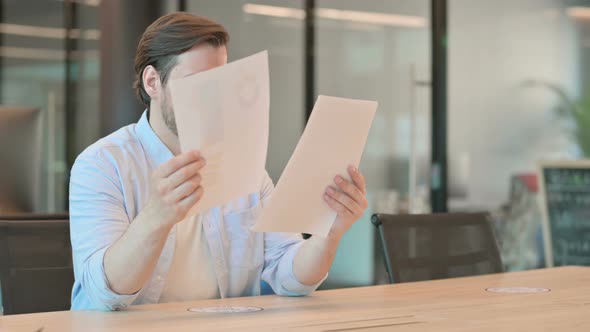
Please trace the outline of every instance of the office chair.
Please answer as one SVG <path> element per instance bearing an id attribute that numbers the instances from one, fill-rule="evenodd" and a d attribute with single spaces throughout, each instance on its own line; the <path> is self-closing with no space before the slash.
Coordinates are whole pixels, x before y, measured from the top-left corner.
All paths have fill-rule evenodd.
<path id="1" fill-rule="evenodd" d="M 4 314 L 15 314 L 65 310 L 69 310 L 71 289 L 74 281 L 70 240 L 69 233 L 69 223 L 67 214 L 53 215 L 37 215 L 26 214 L 14 216 L 0 216 L 0 286 L 4 310 Z"/>
<path id="2" fill-rule="evenodd" d="M 378 231 L 387 274 L 390 283 L 396 283 L 449 278 L 502 272 L 503 268 L 497 244 L 487 214 L 483 213 L 450 213 L 446 214 L 400 215 L 373 214 L 371 220 Z"/>

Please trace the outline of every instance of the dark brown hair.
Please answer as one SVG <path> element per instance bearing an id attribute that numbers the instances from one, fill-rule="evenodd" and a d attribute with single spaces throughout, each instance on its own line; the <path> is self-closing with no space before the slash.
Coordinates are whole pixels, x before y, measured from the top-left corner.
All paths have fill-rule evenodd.
<path id="1" fill-rule="evenodd" d="M 207 18 L 198 16 L 183 12 L 174 12 L 161 17 L 150 25 L 143 34 L 139 42 L 136 52 L 134 65 L 135 69 L 135 77 L 134 88 L 137 96 L 144 105 L 148 107 L 151 99 L 144 88 L 142 78 L 143 72 L 147 66 L 152 65 L 159 73 L 162 84 L 165 85 L 172 69 L 177 64 L 177 56 L 189 50 L 196 45 L 207 44 L 217 47 L 225 45 L 229 42 L 229 35 L 223 26 Z"/>

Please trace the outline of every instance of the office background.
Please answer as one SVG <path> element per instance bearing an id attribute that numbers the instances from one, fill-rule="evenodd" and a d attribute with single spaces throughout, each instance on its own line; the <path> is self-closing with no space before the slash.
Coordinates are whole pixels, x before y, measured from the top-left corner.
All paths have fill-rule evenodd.
<path id="1" fill-rule="evenodd" d="M 578 159 L 586 156 L 585 142 L 575 135 L 579 130 L 575 118 L 569 116 L 567 99 L 589 108 L 590 48 L 590 1 L 572 0 L 363 0 L 286 0 L 282 1 L 202 0 L 161 1 L 71 0 L 1 0 L 0 5 L 0 104 L 39 109 L 36 127 L 40 145 L 26 144 L 31 153 L 41 156 L 31 167 L 39 174 L 37 194 L 24 204 L 35 213 L 67 211 L 68 171 L 76 156 L 87 146 L 123 125 L 136 121 L 142 111 L 131 90 L 133 56 L 139 35 L 152 20 L 169 11 L 184 10 L 213 18 L 227 27 L 230 34 L 229 61 L 269 49 L 271 81 L 271 120 L 267 170 L 276 182 L 302 133 L 312 103 L 318 94 L 376 100 L 380 103 L 360 167 L 367 176 L 371 206 L 364 219 L 353 227 L 340 247 L 330 282 L 334 285 L 350 286 L 372 284 L 380 277 L 375 264 L 375 234 L 368 220 L 371 212 L 425 211 L 447 209 L 454 211 L 500 211 L 511 199 L 515 177 L 533 174 L 540 159 Z M 17 149 L 21 140 L 16 136 L 9 144 Z"/>

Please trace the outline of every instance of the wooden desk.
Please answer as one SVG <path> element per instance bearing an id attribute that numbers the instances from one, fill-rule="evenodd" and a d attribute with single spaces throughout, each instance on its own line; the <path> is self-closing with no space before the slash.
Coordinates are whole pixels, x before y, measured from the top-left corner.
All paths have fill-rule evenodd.
<path id="1" fill-rule="evenodd" d="M 0 331 L 38 331 L 43 328 L 42 332 L 91 331 L 162 331 L 170 332 L 193 331 L 262 331 L 270 330 L 339 331 L 351 331 L 369 329 L 373 331 L 544 331 L 590 331 L 590 267 L 564 267 L 551 269 L 424 282 L 315 292 L 312 296 L 301 298 L 290 298 L 269 296 L 155 305 L 136 306 L 122 312 L 62 312 L 7 316 L 0 318 Z M 255 306 L 265 308 L 261 312 L 232 314 L 212 314 L 188 312 L 187 307 L 220 306 Z M 550 292 L 543 293 L 521 294 L 491 293 L 484 289 L 491 287 L 529 287 L 550 288 Z"/>

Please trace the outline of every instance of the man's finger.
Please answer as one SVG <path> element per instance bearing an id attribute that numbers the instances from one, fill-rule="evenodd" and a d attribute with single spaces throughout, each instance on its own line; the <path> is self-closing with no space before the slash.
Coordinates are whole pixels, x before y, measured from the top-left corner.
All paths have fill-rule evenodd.
<path id="1" fill-rule="evenodd" d="M 180 154 L 174 157 L 159 167 L 156 171 L 157 176 L 161 178 L 165 178 L 169 176 L 184 166 L 192 162 L 195 162 L 200 157 L 200 153 L 197 151 L 191 151 L 184 153 Z"/>
<path id="2" fill-rule="evenodd" d="M 205 160 L 203 158 L 199 158 L 197 161 L 190 163 L 179 169 L 164 180 L 169 188 L 171 190 L 179 186 L 189 179 L 193 177 L 198 174 L 205 164 Z"/>
<path id="3" fill-rule="evenodd" d="M 331 197 L 330 197 L 327 193 L 323 195 L 323 197 L 325 201 L 328 205 L 331 208 L 339 214 L 344 215 L 352 213 L 344 206 L 342 204 Z"/>
<path id="4" fill-rule="evenodd" d="M 359 205 L 348 195 L 339 191 L 332 187 L 328 187 L 326 191 L 329 197 L 333 199 L 339 203 L 347 209 L 353 215 L 358 213 L 361 209 Z"/>
<path id="5" fill-rule="evenodd" d="M 359 189 L 363 194 L 366 194 L 366 182 L 364 177 L 358 169 L 354 166 L 349 166 L 349 167 L 348 171 L 354 183 Z"/>
<path id="6" fill-rule="evenodd" d="M 188 209 L 189 209 L 198 202 L 199 202 L 202 197 L 204 193 L 204 191 L 203 187 L 199 187 L 198 189 L 188 196 L 183 199 L 178 203 L 181 208 L 188 211 Z"/>
<path id="7" fill-rule="evenodd" d="M 340 176 L 335 176 L 337 177 L 333 180 L 340 189 L 354 200 L 358 205 L 363 206 L 365 200 L 365 196 L 357 186 L 349 181 Z"/>
<path id="8" fill-rule="evenodd" d="M 200 187 L 201 181 L 201 177 L 198 173 L 194 177 L 186 181 L 173 190 L 170 197 L 172 202 L 178 202 L 194 192 Z"/>

